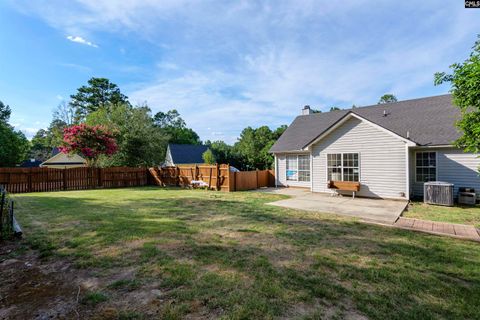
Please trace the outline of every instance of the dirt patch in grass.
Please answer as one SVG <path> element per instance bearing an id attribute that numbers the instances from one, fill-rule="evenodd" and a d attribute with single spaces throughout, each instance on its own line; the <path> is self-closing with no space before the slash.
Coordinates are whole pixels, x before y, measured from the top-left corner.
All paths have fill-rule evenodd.
<path id="1" fill-rule="evenodd" d="M 0 319 L 27 319 L 68 318 L 75 319 L 86 313 L 79 304 L 76 295 L 80 295 L 77 283 L 79 278 L 76 272 L 72 271 L 69 264 L 65 262 L 45 263 L 41 261 L 36 253 L 28 251 L 20 255 L 14 253 L 19 249 L 19 245 L 14 243 L 1 243 L 0 248 L 0 301 Z"/>

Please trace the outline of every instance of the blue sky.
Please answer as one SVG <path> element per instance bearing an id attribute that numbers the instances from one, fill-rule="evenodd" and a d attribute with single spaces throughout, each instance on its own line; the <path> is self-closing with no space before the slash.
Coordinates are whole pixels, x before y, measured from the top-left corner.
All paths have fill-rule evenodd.
<path id="1" fill-rule="evenodd" d="M 106 77 L 118 85 L 134 104 L 147 102 L 154 112 L 177 108 L 190 127 L 197 131 L 203 140 L 223 140 L 233 143 L 243 127 L 266 125 L 273 127 L 290 123 L 305 103 L 325 111 L 334 105 L 344 107 L 374 104 L 383 93 L 394 93 L 400 100 L 446 93 L 448 86 L 433 87 L 433 72 L 447 71 L 449 64 L 466 59 L 480 29 L 480 9 L 464 9 L 464 2 L 459 0 L 429 1 L 326 1 L 222 1 L 144 0 L 119 1 L 97 0 L 65 1 L 61 0 L 29 1 L 0 1 L 0 100 L 12 107 L 13 111 L 11 122 L 30 137 L 37 129 L 49 126 L 52 110 L 91 77 Z"/>

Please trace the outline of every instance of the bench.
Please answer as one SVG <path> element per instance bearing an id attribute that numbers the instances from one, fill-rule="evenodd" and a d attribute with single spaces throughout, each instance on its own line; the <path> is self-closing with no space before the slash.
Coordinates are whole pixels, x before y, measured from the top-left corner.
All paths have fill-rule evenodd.
<path id="1" fill-rule="evenodd" d="M 352 197 L 355 198 L 355 193 L 359 191 L 360 189 L 360 182 L 348 181 L 335 181 L 332 180 L 328 181 L 328 188 L 331 189 L 335 189 L 341 191 L 352 191 L 353 193 Z"/>

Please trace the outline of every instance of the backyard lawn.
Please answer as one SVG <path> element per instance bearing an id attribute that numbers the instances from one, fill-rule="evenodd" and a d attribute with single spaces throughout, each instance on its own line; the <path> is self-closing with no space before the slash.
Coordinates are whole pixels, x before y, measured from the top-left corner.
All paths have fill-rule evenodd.
<path id="1" fill-rule="evenodd" d="M 33 260 L 52 283 L 56 277 L 62 280 L 62 289 L 56 289 L 71 301 L 61 312 L 82 318 L 141 319 L 146 318 L 176 319 L 191 318 L 266 319 L 270 318 L 331 319 L 443 319 L 480 318 L 480 247 L 479 243 L 360 223 L 350 218 L 285 209 L 265 204 L 285 196 L 253 192 L 226 193 L 146 187 L 140 188 L 21 194 L 15 195 L 18 219 L 26 232 L 22 246 L 8 253 L 9 259 L 23 261 L 25 256 Z M 10 308 L 26 299 L 1 301 L 10 294 L 0 284 L 0 308 Z M 42 282 L 37 275 L 34 282 L 38 287 Z M 33 306 L 31 298 L 24 306 Z M 62 301 L 49 297 L 49 301 Z"/>
<path id="2" fill-rule="evenodd" d="M 408 206 L 408 210 L 404 212 L 403 216 L 410 218 L 414 218 L 426 220 L 455 223 L 460 224 L 473 225 L 480 229 L 480 206 L 478 205 L 473 206 L 463 205 L 456 205 L 452 207 L 429 205 L 425 204 L 422 202 L 412 202 L 412 204 Z"/>

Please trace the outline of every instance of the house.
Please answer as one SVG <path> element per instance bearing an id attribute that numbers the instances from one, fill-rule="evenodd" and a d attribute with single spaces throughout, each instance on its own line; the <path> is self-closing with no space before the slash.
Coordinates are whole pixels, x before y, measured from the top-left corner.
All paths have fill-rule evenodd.
<path id="1" fill-rule="evenodd" d="M 174 144 L 168 144 L 167 148 L 166 157 L 164 165 L 167 166 L 190 165 L 199 164 L 203 164 L 204 161 L 202 156 L 204 152 L 208 150 L 208 146 L 200 145 Z"/>
<path id="2" fill-rule="evenodd" d="M 26 160 L 22 162 L 19 166 L 19 167 L 26 168 L 39 167 L 42 162 L 41 160 L 38 160 L 34 158 L 32 158 L 27 160 Z"/>
<path id="3" fill-rule="evenodd" d="M 459 187 L 472 187 L 480 192 L 480 179 L 477 172 L 480 162 L 476 154 L 466 153 L 452 145 L 460 135 L 454 124 L 460 116 L 460 110 L 453 105 L 451 94 L 397 102 L 323 113 L 313 113 L 307 106 L 270 149 L 275 158 L 276 185 L 307 188 L 314 192 L 334 192 L 326 183 L 333 180 L 346 181 L 359 181 L 361 190 L 356 195 L 367 197 L 406 199 L 423 196 L 423 183 L 429 181 L 445 181 L 455 184 L 454 191 L 457 195 Z"/>
<path id="4" fill-rule="evenodd" d="M 77 154 L 69 155 L 71 154 L 65 154 L 61 152 L 56 148 L 52 152 L 53 156 L 40 164 L 40 167 L 44 167 L 62 169 L 81 167 L 87 167 L 87 162 L 84 158 Z"/>

